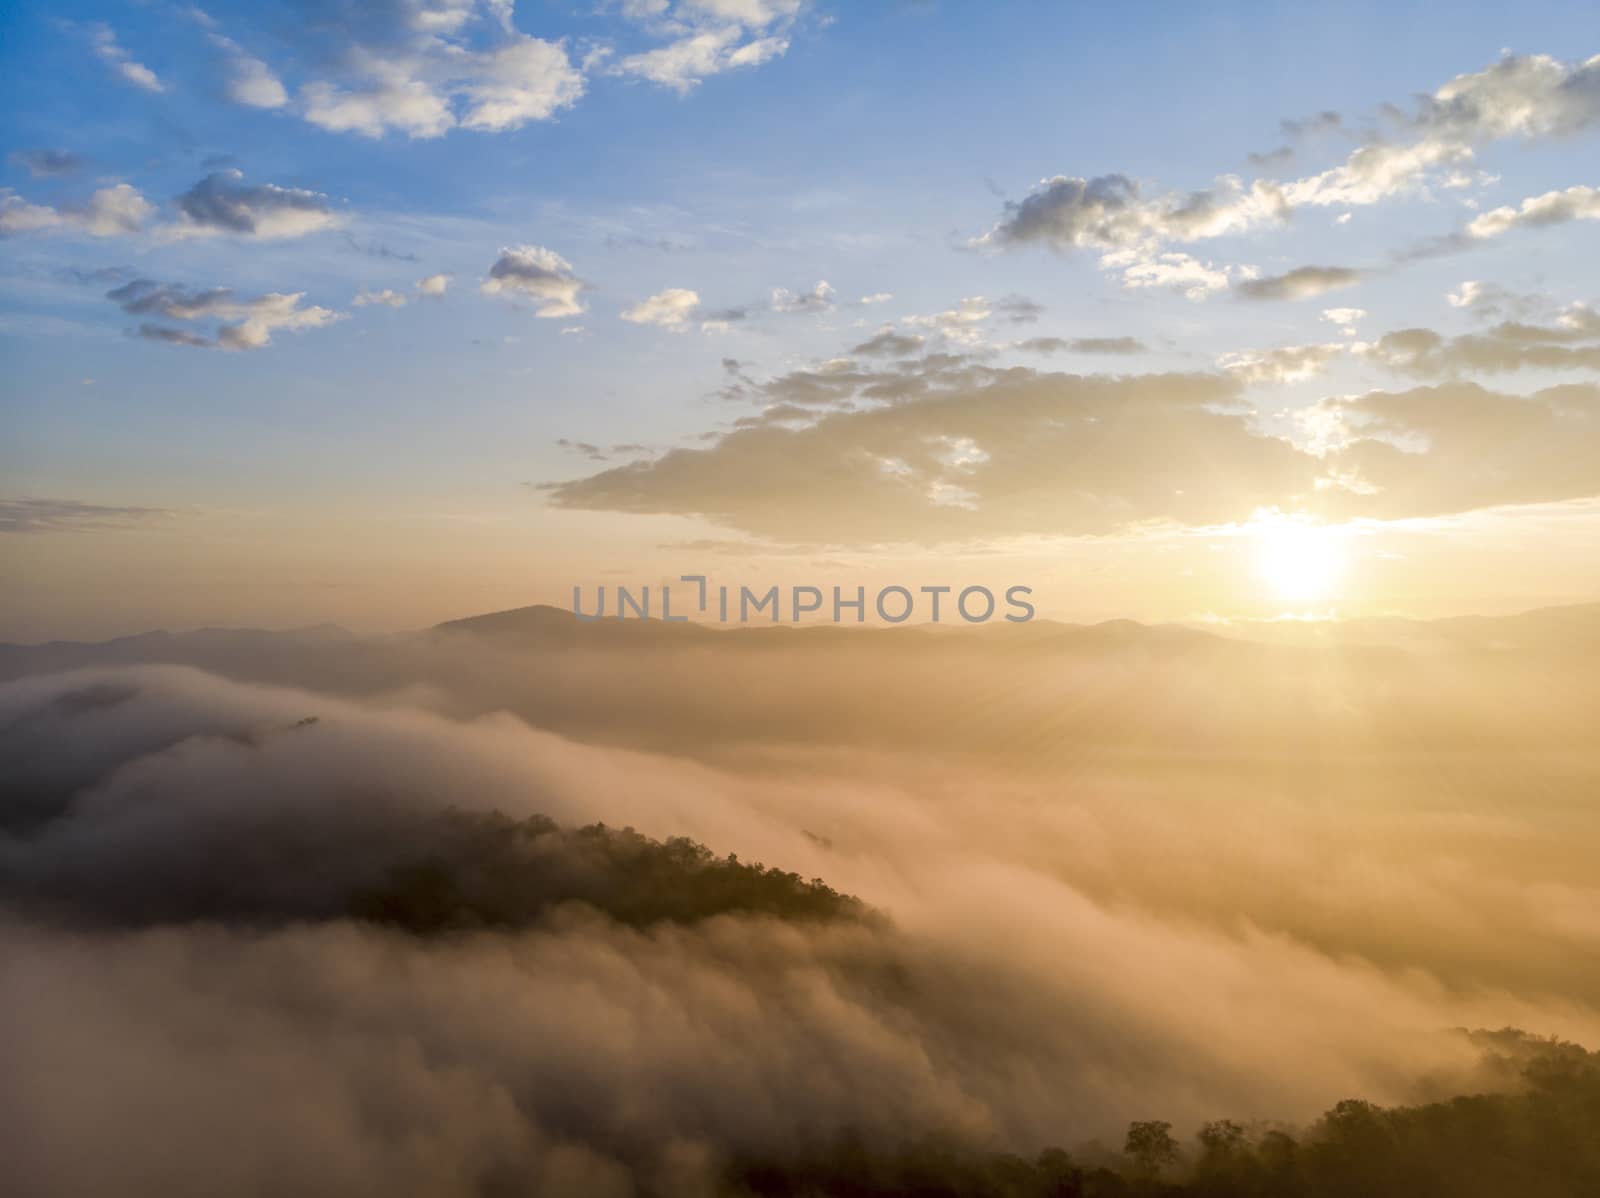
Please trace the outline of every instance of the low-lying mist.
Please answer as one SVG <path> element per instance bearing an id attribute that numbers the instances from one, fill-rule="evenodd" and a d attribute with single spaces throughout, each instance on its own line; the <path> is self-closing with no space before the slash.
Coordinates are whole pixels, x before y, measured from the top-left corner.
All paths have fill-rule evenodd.
<path id="1" fill-rule="evenodd" d="M 105 664 L 16 678 L 0 688 L 0 1057 L 11 1172 L 25 1194 L 716 1193 L 755 1160 L 808 1160 L 851 1137 L 884 1153 L 913 1152 L 930 1137 L 985 1153 L 1117 1153 L 1131 1120 L 1169 1120 L 1181 1136 L 1220 1118 L 1299 1128 L 1343 1098 L 1407 1104 L 1523 1085 L 1462 1028 L 1505 1028 L 1600 1045 L 1600 813 L 1592 806 L 1600 755 L 1585 727 L 1599 684 L 1580 656 L 1453 645 L 1439 650 L 1271 648 L 1171 630 L 1120 629 L 981 638 L 951 632 L 635 635 L 529 644 L 469 630 L 300 650 L 287 641 L 202 665 Z"/>

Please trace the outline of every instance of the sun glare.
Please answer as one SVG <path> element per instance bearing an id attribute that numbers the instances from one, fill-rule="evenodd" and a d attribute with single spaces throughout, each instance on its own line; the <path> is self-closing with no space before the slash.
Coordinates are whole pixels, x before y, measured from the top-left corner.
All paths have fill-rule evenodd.
<path id="1" fill-rule="evenodd" d="M 1308 517 L 1259 512 L 1254 521 L 1257 571 L 1275 598 L 1294 602 L 1338 598 L 1344 574 L 1345 558 L 1342 539 L 1336 530 L 1314 523 Z"/>

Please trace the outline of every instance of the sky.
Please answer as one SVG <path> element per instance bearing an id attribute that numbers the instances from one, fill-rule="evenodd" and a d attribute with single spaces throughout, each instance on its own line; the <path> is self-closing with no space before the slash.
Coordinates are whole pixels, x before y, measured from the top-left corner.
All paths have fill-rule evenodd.
<path id="1" fill-rule="evenodd" d="M 397 629 L 532 602 L 570 605 L 573 586 L 652 585 L 690 573 L 764 585 L 1030 585 L 1041 617 L 1186 621 L 1503 612 L 1600 596 L 1600 295 L 1600 48 L 1585 4 L 1353 6 L 818 3 L 801 0 L 644 0 L 576 5 L 463 0 L 340 3 L 7 5 L 0 23 L 0 640 L 94 637 L 213 624 Z"/>

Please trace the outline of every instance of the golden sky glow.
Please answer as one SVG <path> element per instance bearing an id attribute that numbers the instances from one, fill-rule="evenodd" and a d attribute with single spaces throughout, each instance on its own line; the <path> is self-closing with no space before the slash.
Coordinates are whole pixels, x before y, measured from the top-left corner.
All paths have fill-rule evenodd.
<path id="1" fill-rule="evenodd" d="M 777 585 L 1028 584 L 1047 619 L 1256 619 L 1307 612 L 1425 616 L 1568 603 L 1597 594 L 1592 504 L 1600 494 L 1600 321 L 1590 264 L 1600 256 L 1593 59 L 1569 29 L 1510 53 L 1491 40 L 1392 54 L 1318 35 L 1319 71 L 1236 90 L 1176 51 L 1110 122 L 1075 89 L 1109 62 L 1093 54 L 1062 71 L 1068 27 L 1019 45 L 1007 21 L 979 31 L 955 13 L 920 27 L 969 64 L 1050 58 L 965 85 L 994 103 L 940 115 L 902 81 L 845 65 L 875 34 L 838 27 L 811 3 L 639 5 L 545 18 L 464 1 L 386 32 L 378 15 L 280 47 L 249 10 L 68 28 L 29 15 L 17 78 L 53 121 L 12 119 L 0 193 L 0 341 L 9 362 L 0 409 L 0 552 L 12 581 L 0 600 L 0 640 L 136 632 L 152 625 L 341 623 L 383 630 L 529 602 L 566 603 L 573 586 L 716 573 Z M 1255 44 L 1251 22 L 1211 13 L 1229 46 Z"/>

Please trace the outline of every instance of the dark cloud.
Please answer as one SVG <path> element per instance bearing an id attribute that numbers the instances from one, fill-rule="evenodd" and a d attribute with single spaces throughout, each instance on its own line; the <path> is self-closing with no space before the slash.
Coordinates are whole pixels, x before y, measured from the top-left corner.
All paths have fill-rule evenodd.
<path id="1" fill-rule="evenodd" d="M 14 150 L 8 157 L 9 162 L 26 170 L 34 178 L 57 177 L 75 174 L 84 168 L 84 159 L 69 151 L 53 149 Z"/>
<path id="2" fill-rule="evenodd" d="M 1100 354 L 1129 355 L 1145 352 L 1146 346 L 1136 338 L 1124 336 L 1080 338 L 1040 337 L 1027 339 L 1017 343 L 1016 347 L 1024 351 L 1048 355 L 1061 352 Z"/>
<path id="3" fill-rule="evenodd" d="M 1438 515 L 1499 505 L 1553 501 L 1600 495 L 1600 388 L 1590 384 L 1557 386 L 1526 397 L 1492 392 L 1472 383 L 1457 382 L 1397 393 L 1373 392 L 1350 400 L 1332 401 L 1330 406 L 1362 435 L 1330 456 L 1329 466 L 1363 484 L 1357 490 L 1338 494 L 1332 506 L 1340 513 L 1385 518 Z"/>
<path id="4" fill-rule="evenodd" d="M 176 285 L 162 284 L 148 278 L 137 278 L 107 292 L 106 296 L 126 312 L 135 315 L 154 314 L 183 319 L 186 313 L 206 310 L 231 299 L 232 293 L 226 289 L 218 288 L 203 292 L 191 291 Z"/>
<path id="5" fill-rule="evenodd" d="M 1447 294 L 1447 301 L 1451 307 L 1461 309 L 1481 320 L 1527 320 L 1537 318 L 1548 318 L 1556 314 L 1557 306 L 1551 296 L 1545 294 L 1516 292 L 1498 284 L 1481 280 L 1466 280 L 1454 291 Z"/>
<path id="6" fill-rule="evenodd" d="M 180 216 L 179 230 L 188 234 L 226 234 L 249 237 L 274 238 L 294 238 L 331 227 L 338 222 L 324 195 L 306 190 L 284 188 L 270 184 L 246 185 L 239 170 L 225 170 L 209 175 L 175 200 Z"/>
<path id="7" fill-rule="evenodd" d="M 1247 520 L 1257 508 L 1303 509 L 1327 516 L 1397 519 L 1508 504 L 1600 496 L 1592 392 L 1559 388 L 1529 399 L 1477 391 L 1445 392 L 1429 421 L 1409 426 L 1398 415 L 1419 406 L 1374 393 L 1358 401 L 1324 400 L 1319 409 L 1344 421 L 1343 441 L 1324 457 L 1264 431 L 1239 399 L 1242 388 L 1299 382 L 1323 373 L 1340 354 L 1361 354 L 1397 370 L 1427 375 L 1526 368 L 1596 369 L 1600 324 L 1587 308 L 1573 307 L 1548 327 L 1506 321 L 1485 334 L 1447 340 L 1428 330 L 1400 331 L 1369 345 L 1333 342 L 1225 354 L 1216 373 L 1088 376 L 994 367 L 982 355 L 928 354 L 915 358 L 873 358 L 910 349 L 888 330 L 841 358 L 762 381 L 740 374 L 723 394 L 760 407 L 706 443 L 544 487 L 550 503 L 572 509 L 697 516 L 752 535 L 799 544 L 951 543 L 1015 535 L 1106 534 L 1155 523 L 1197 526 Z M 1448 413 L 1459 402 L 1462 428 L 1490 409 L 1504 414 L 1517 436 L 1502 446 L 1461 449 Z M 1036 353 L 1136 353 L 1143 347 L 1129 338 L 1035 338 L 1016 347 Z"/>
<path id="8" fill-rule="evenodd" d="M 511 299 L 526 298 L 535 304 L 535 316 L 543 318 L 565 318 L 582 314 L 586 309 L 580 297 L 587 285 L 575 275 L 572 265 L 560 255 L 549 249 L 534 245 L 505 247 L 490 268 L 482 289 L 488 294 L 499 294 Z"/>
<path id="9" fill-rule="evenodd" d="M 135 277 L 135 273 L 131 268 L 119 266 L 92 269 L 66 268 L 60 273 L 62 277 L 81 284 L 100 285 L 125 282 Z"/>
<path id="10" fill-rule="evenodd" d="M 215 348 L 218 344 L 210 337 L 188 330 L 145 322 L 138 325 L 133 331 L 134 335 L 142 339 L 197 348 Z"/>
<path id="11" fill-rule="evenodd" d="M 1043 305 L 1025 296 L 1013 294 L 1001 298 L 994 303 L 994 310 L 1010 323 L 1019 324 L 1036 322 L 1045 309 Z"/>
<path id="12" fill-rule="evenodd" d="M 1138 216 L 1139 190 L 1136 183 L 1124 175 L 1109 175 L 1090 179 L 1057 177 L 1020 201 L 1006 203 L 1006 216 L 989 236 L 996 243 L 1004 245 L 1041 242 L 1060 249 L 1086 245 L 1112 249 L 1129 243 L 1144 231 Z"/>
<path id="13" fill-rule="evenodd" d="M 583 441 L 576 441 L 565 438 L 559 438 L 556 443 L 558 447 L 578 453 L 592 460 L 602 462 L 608 460 L 608 455 L 598 445 Z"/>
<path id="14" fill-rule="evenodd" d="M 1040 374 L 1024 369 L 994 370 L 960 360 L 914 371 L 805 373 L 782 376 L 761 389 L 770 402 L 817 410 L 851 399 L 872 404 L 857 410 L 824 410 L 800 428 L 779 425 L 769 416 L 700 450 L 684 449 L 553 487 L 550 501 L 569 508 L 701 515 L 750 533 L 798 542 L 951 541 L 1010 533 L 1104 533 L 1146 521 L 1221 522 L 1311 491 L 1315 461 L 1282 441 L 1254 433 L 1246 417 L 1213 410 L 1233 399 L 1238 384 L 1213 375 L 1172 375 L 1114 378 Z"/>
<path id="15" fill-rule="evenodd" d="M 1343 121 L 1340 112 L 1325 110 L 1303 119 L 1285 119 L 1280 126 L 1284 135 L 1292 140 L 1307 137 L 1339 132 L 1343 130 Z"/>
<path id="16" fill-rule="evenodd" d="M 1228 177 L 1207 189 L 1145 198 L 1138 183 L 1124 175 L 1115 174 L 1086 179 L 1059 175 L 1046 181 L 1020 202 L 1008 202 L 1001 221 L 975 243 L 1003 248 L 1037 243 L 1062 252 L 1080 248 L 1101 251 L 1138 251 L 1137 257 L 1149 256 L 1162 242 L 1186 242 L 1242 231 L 1267 220 L 1280 221 L 1288 215 L 1289 205 L 1277 185 L 1259 179 L 1248 186 Z"/>
<path id="17" fill-rule="evenodd" d="M 138 337 L 181 345 L 236 350 L 260 349 L 270 344 L 273 332 L 281 330 L 296 331 L 323 326 L 341 318 L 340 314 L 319 306 L 301 307 L 304 293 L 269 293 L 254 297 L 237 296 L 228 287 L 199 290 L 139 277 L 106 293 L 106 297 L 131 315 L 160 317 L 168 320 L 210 326 L 210 333 L 142 322 L 135 333 Z"/>
<path id="18" fill-rule="evenodd" d="M 411 262 L 416 262 L 420 260 L 415 253 L 396 250 L 384 243 L 373 240 L 362 241 L 347 232 L 343 236 L 346 245 L 355 252 L 382 259 Z"/>
<path id="19" fill-rule="evenodd" d="M 1242 280 L 1235 284 L 1235 291 L 1245 298 L 1253 300 L 1299 300 L 1309 298 L 1358 283 L 1368 272 L 1359 269 L 1335 266 L 1303 266 L 1281 275 Z"/>
<path id="20" fill-rule="evenodd" d="M 603 243 L 607 249 L 645 249 L 668 253 L 679 253 L 695 249 L 693 242 L 665 237 L 649 237 L 636 234 L 607 234 Z"/>
<path id="21" fill-rule="evenodd" d="M 924 338 L 920 335 L 899 333 L 891 329 L 885 329 L 866 341 L 859 343 L 850 349 L 850 354 L 871 357 L 904 357 L 914 354 L 924 346 Z"/>
<path id="22" fill-rule="evenodd" d="M 1497 324 L 1483 333 L 1448 338 L 1428 328 L 1402 329 L 1385 335 L 1364 350 L 1367 355 L 1384 366 L 1403 373 L 1436 378 L 1467 373 L 1495 374 L 1530 369 L 1600 371 L 1600 318 L 1590 309 L 1580 307 L 1568 310 L 1563 323 L 1547 326 L 1508 321 Z"/>
<path id="23" fill-rule="evenodd" d="M 1283 146 L 1265 153 L 1253 152 L 1246 157 L 1249 163 L 1257 168 L 1269 171 L 1279 171 L 1287 168 L 1295 163 L 1296 155 L 1295 150 L 1289 146 Z"/>

